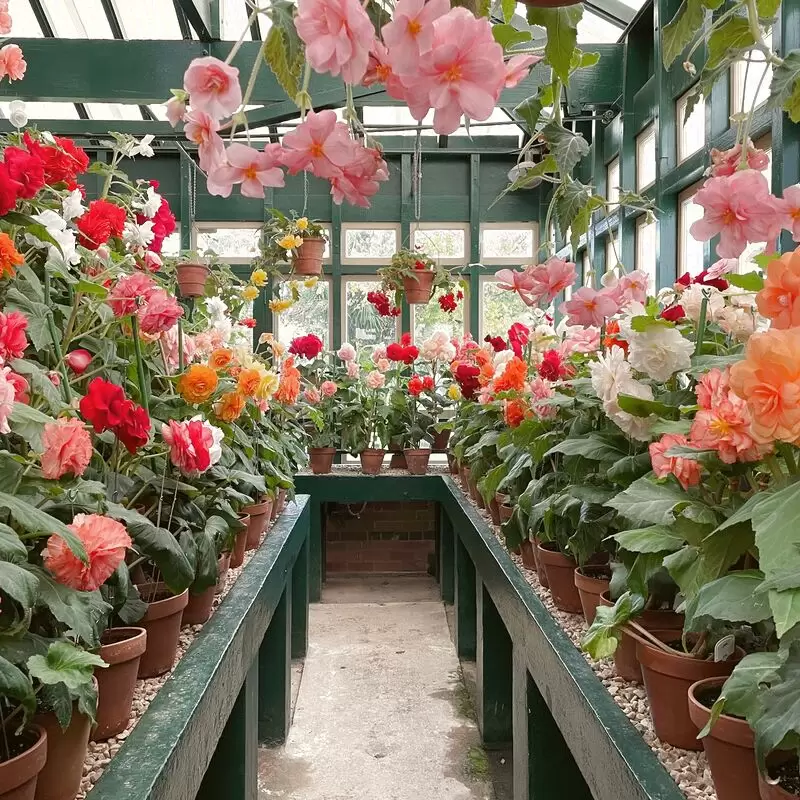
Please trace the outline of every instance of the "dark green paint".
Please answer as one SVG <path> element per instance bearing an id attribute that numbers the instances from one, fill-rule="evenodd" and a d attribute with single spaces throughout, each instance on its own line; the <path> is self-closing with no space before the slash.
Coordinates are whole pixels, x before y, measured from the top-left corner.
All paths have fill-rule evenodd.
<path id="1" fill-rule="evenodd" d="M 309 542 L 307 538 L 298 553 L 297 559 L 292 569 L 291 580 L 292 597 L 291 604 L 291 659 L 303 659 L 307 652 L 308 644 L 309 594 Z"/>
<path id="2" fill-rule="evenodd" d="M 477 648 L 477 612 L 476 589 L 476 570 L 460 537 L 455 538 L 455 636 L 457 652 L 459 657 L 466 660 L 475 660 Z"/>
<path id="3" fill-rule="evenodd" d="M 438 544 L 438 569 L 442 600 L 445 604 L 452 605 L 455 599 L 455 582 L 454 567 L 455 563 L 454 550 L 455 537 L 449 517 L 439 509 Z"/>
<path id="4" fill-rule="evenodd" d="M 291 649 L 292 585 L 289 577 L 259 650 L 258 661 L 258 742 L 265 745 L 276 745 L 284 742 L 289 728 L 291 716 Z"/>

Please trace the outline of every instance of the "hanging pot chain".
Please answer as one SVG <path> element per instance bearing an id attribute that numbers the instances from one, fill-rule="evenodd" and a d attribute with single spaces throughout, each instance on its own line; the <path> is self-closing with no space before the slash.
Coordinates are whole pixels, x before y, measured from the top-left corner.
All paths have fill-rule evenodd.
<path id="1" fill-rule="evenodd" d="M 412 158 L 412 194 L 414 202 L 414 208 L 415 220 L 419 221 L 421 217 L 421 210 L 422 194 L 421 190 L 422 172 L 422 145 L 421 147 L 422 126 L 421 121 L 417 126 L 416 134 Z"/>

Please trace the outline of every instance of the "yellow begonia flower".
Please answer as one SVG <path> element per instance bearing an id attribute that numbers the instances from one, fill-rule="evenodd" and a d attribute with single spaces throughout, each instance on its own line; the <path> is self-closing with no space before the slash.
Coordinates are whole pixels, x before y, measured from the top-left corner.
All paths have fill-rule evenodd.
<path id="1" fill-rule="evenodd" d="M 268 400 L 273 396 L 277 389 L 279 384 L 278 376 L 273 372 L 264 370 L 255 397 L 260 400 Z"/>
<path id="2" fill-rule="evenodd" d="M 296 224 L 297 230 L 304 231 L 308 229 L 309 223 L 308 219 L 306 217 L 302 217 L 297 220 Z"/>
<path id="3" fill-rule="evenodd" d="M 296 237 L 292 234 L 287 234 L 278 241 L 278 245 L 283 248 L 287 250 L 292 250 L 296 246 L 296 239 L 300 237 Z"/>
<path id="4" fill-rule="evenodd" d="M 249 301 L 253 301 L 257 299 L 260 293 L 258 287 L 251 285 L 247 285 L 242 291 L 242 296 L 244 300 Z"/>
<path id="5" fill-rule="evenodd" d="M 320 279 L 315 276 L 305 279 L 303 283 L 305 287 L 310 289 L 315 287 Z"/>
<path id="6" fill-rule="evenodd" d="M 447 394 L 450 399 L 454 401 L 460 400 L 462 395 L 460 389 L 457 384 L 453 384 L 447 389 Z"/>
<path id="7" fill-rule="evenodd" d="M 269 301 L 269 307 L 272 312 L 279 314 L 289 309 L 294 305 L 294 301 L 290 299 L 280 299 L 276 300 Z"/>
<path id="8" fill-rule="evenodd" d="M 260 287 L 265 286 L 267 282 L 268 276 L 265 270 L 257 269 L 252 272 L 250 280 L 255 286 Z"/>

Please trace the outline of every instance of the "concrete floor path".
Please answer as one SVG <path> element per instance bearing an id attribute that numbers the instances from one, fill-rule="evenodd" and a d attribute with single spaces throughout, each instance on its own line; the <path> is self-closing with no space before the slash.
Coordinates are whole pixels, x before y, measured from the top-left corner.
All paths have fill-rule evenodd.
<path id="1" fill-rule="evenodd" d="M 309 652 L 302 670 L 291 731 L 284 747 L 261 750 L 259 766 L 259 800 L 278 798 L 285 800 L 494 800 L 487 759 L 481 744 L 436 584 L 429 578 L 387 578 L 375 577 L 330 580 L 326 585 L 322 603 L 310 606 Z"/>

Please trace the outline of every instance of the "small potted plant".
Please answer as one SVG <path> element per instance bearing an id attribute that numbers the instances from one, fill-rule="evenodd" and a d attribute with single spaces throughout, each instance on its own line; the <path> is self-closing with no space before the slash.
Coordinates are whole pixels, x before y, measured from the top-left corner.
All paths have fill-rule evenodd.
<path id="1" fill-rule="evenodd" d="M 263 259 L 273 270 L 282 263 L 291 262 L 292 272 L 298 275 L 313 276 L 322 274 L 322 264 L 327 238 L 326 230 L 320 223 L 298 215 L 292 210 L 288 216 L 274 208 L 269 210 L 270 216 L 263 229 L 261 248 Z"/>
<path id="2" fill-rule="evenodd" d="M 432 438 L 434 419 L 426 405 L 424 396 L 434 391 L 434 383 L 431 376 L 421 377 L 415 374 L 409 378 L 405 387 L 395 392 L 394 402 L 398 402 L 398 395 L 403 398 L 402 408 L 405 425 L 403 434 L 404 452 L 408 471 L 412 474 L 426 474 L 431 452 L 429 444 Z"/>
<path id="3" fill-rule="evenodd" d="M 388 439 L 388 430 L 387 417 L 389 409 L 387 402 L 385 387 L 385 374 L 375 369 L 367 372 L 359 386 L 355 401 L 344 414 L 342 421 L 343 447 L 353 454 L 359 454 L 362 474 L 375 475 L 380 473 L 386 453 L 386 443 Z"/>
<path id="4" fill-rule="evenodd" d="M 180 296 L 186 298 L 195 298 L 204 296 L 206 282 L 210 274 L 210 266 L 206 257 L 199 254 L 195 251 L 184 251 L 175 265 L 175 270 Z"/>
<path id="5" fill-rule="evenodd" d="M 427 304 L 437 288 L 449 293 L 453 288 L 455 283 L 449 270 L 439 265 L 423 251 L 402 249 L 393 255 L 390 265 L 377 270 L 382 282 L 383 295 L 394 291 L 394 307 L 400 307 L 403 294 L 409 304 Z"/>

